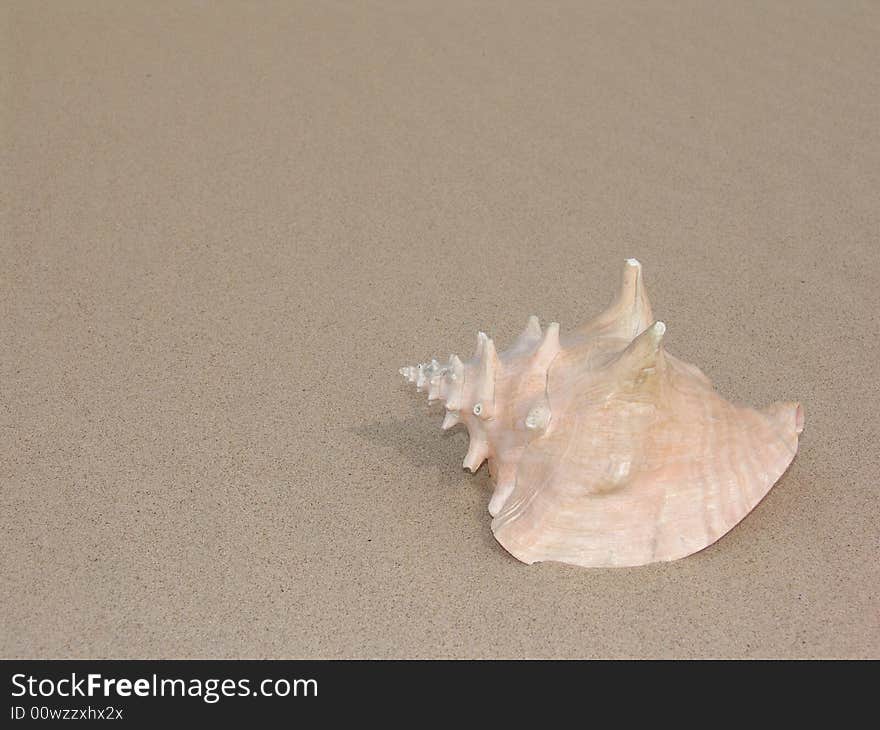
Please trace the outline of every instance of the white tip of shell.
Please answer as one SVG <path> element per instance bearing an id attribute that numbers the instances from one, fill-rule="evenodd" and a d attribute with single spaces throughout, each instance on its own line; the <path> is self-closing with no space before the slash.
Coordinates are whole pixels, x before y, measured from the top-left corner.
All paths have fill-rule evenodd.
<path id="1" fill-rule="evenodd" d="M 471 471 L 472 473 L 477 471 L 488 455 L 488 449 L 486 443 L 473 438 L 470 441 L 468 452 L 463 462 L 463 467 Z"/>
<path id="2" fill-rule="evenodd" d="M 531 315 L 528 319 L 525 327 L 513 345 L 514 349 L 528 350 L 534 347 L 535 343 L 540 341 L 543 335 L 539 319 L 536 315 Z"/>
<path id="3" fill-rule="evenodd" d="M 542 335 L 542 331 L 539 318 L 535 315 L 530 315 L 527 321 L 527 324 L 523 335 L 536 338 L 540 338 Z"/>
<path id="4" fill-rule="evenodd" d="M 628 258 L 625 263 L 629 266 L 635 267 L 639 267 L 641 266 L 640 262 L 636 259 L 634 258 Z"/>
<path id="5" fill-rule="evenodd" d="M 477 344 L 472 360 L 478 361 L 482 359 L 482 355 L 484 350 L 485 344 L 488 337 L 485 332 L 479 331 L 477 334 Z"/>
<path id="6" fill-rule="evenodd" d="M 657 320 L 653 325 L 653 329 L 654 333 L 658 338 L 663 336 L 665 333 L 667 328 L 664 322 Z"/>
<path id="7" fill-rule="evenodd" d="M 463 372 L 464 366 L 461 360 L 458 356 L 454 354 L 450 356 L 450 370 L 456 377 L 460 376 Z"/>

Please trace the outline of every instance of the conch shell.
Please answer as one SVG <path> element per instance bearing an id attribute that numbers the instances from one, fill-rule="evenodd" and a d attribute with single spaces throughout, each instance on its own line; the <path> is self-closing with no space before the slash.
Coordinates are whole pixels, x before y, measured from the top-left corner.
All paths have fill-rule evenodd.
<path id="1" fill-rule="evenodd" d="M 730 404 L 714 392 L 708 378 L 697 368 L 674 357 L 662 347 L 666 326 L 653 318 L 639 262 L 630 258 L 625 265 L 622 289 L 616 301 L 598 317 L 562 337 L 555 321 L 543 331 L 534 315 L 511 348 L 499 353 L 489 336 L 479 332 L 475 355 L 466 363 L 453 354 L 443 366 L 436 360 L 399 370 L 415 386 L 446 406 L 443 430 L 464 423 L 471 438 L 463 466 L 474 473 L 486 459 L 495 488 L 489 506 L 494 536 L 506 550 L 523 562 L 556 561 L 590 567 L 633 566 L 685 557 L 710 545 L 730 530 L 757 505 L 794 459 L 805 416 L 799 403 L 777 403 L 759 411 Z"/>

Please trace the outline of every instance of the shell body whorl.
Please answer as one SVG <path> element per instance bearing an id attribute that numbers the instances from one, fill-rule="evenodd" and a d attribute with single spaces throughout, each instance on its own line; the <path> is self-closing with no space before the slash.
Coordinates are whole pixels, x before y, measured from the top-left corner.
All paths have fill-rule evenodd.
<path id="1" fill-rule="evenodd" d="M 498 353 L 492 340 L 480 332 L 474 356 L 465 363 L 453 355 L 442 367 L 436 360 L 399 370 L 411 382 L 447 407 L 443 429 L 464 423 L 471 441 L 462 466 L 475 472 L 486 459 L 495 488 L 489 506 L 495 538 L 522 562 L 557 561 L 592 567 L 631 566 L 684 557 L 709 546 L 737 524 L 762 499 L 795 457 L 804 414 L 798 403 L 777 403 L 761 411 L 735 406 L 722 399 L 699 369 L 672 356 L 663 347 L 665 323 L 655 321 L 644 285 L 641 265 L 632 258 L 626 262 L 620 295 L 604 313 L 564 336 L 553 322 L 542 332 L 538 319 L 532 316 L 512 348 Z"/>

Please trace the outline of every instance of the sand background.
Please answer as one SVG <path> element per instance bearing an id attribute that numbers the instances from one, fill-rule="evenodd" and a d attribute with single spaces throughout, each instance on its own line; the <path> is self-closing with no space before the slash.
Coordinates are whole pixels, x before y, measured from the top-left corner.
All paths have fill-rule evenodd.
<path id="1" fill-rule="evenodd" d="M 22 657 L 880 657 L 878 471 L 880 224 L 880 5 L 873 2 L 626 3 L 610 2 L 2 3 L 2 262 L 0 266 L 0 541 L 2 561 L 0 656 Z M 405 386 L 396 368 L 433 355 L 470 354 L 480 327 L 505 345 L 534 313 L 572 328 L 611 301 L 627 256 L 641 259 L 657 316 L 668 322 L 667 347 L 703 369 L 730 400 L 756 405 L 800 399 L 808 417 L 800 452 L 787 474 L 748 518 L 713 547 L 680 562 L 613 571 L 517 563 L 494 541 L 488 525 L 489 476 L 462 472 L 465 432 L 441 433 L 441 413 Z"/>

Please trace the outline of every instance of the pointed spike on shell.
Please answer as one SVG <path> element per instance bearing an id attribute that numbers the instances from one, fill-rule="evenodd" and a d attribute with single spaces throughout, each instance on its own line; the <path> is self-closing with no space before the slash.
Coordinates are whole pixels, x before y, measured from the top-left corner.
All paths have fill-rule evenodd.
<path id="1" fill-rule="evenodd" d="M 517 461 L 505 460 L 507 461 L 489 460 L 490 470 L 494 466 L 494 475 L 491 470 L 490 474 L 495 480 L 495 488 L 491 499 L 489 503 L 489 512 L 493 517 L 500 512 L 516 486 L 517 476 Z"/>
<path id="2" fill-rule="evenodd" d="M 641 263 L 636 258 L 627 258 L 625 264 L 622 285 L 615 307 L 618 311 L 618 316 L 628 319 L 629 329 L 629 336 L 633 338 L 640 334 L 653 318 L 652 311 L 645 286 Z"/>
<path id="3" fill-rule="evenodd" d="M 638 287 L 640 279 L 642 275 L 642 267 L 640 262 L 634 258 L 628 258 L 625 262 L 621 294 L 626 294 L 634 290 Z"/>
<path id="4" fill-rule="evenodd" d="M 493 518 L 500 512 L 516 485 L 515 479 L 503 482 L 499 480 L 488 505 L 488 511 Z"/>
<path id="5" fill-rule="evenodd" d="M 464 386 L 465 366 L 457 355 L 450 355 L 449 368 L 445 375 L 447 386 L 443 395 L 445 399 L 446 406 L 448 410 L 458 410 L 461 406 L 461 400 Z"/>
<path id="6" fill-rule="evenodd" d="M 544 367 L 547 367 L 560 350 L 559 333 L 559 324 L 556 322 L 551 322 L 548 326 L 540 343 L 533 356 L 534 361 Z"/>
<path id="7" fill-rule="evenodd" d="M 488 456 L 488 447 L 485 442 L 476 438 L 471 438 L 467 454 L 463 462 L 463 467 L 472 472 L 476 472 Z"/>
<path id="8" fill-rule="evenodd" d="M 487 337 L 483 349 L 482 356 L 480 362 L 482 373 L 493 373 L 499 365 L 499 362 L 496 348 L 492 339 Z"/>
<path id="9" fill-rule="evenodd" d="M 451 372 L 457 377 L 451 378 L 454 380 L 460 378 L 464 371 L 464 364 L 457 355 L 451 353 L 449 360 L 449 365 Z"/>
<path id="10" fill-rule="evenodd" d="M 624 352 L 624 354 L 631 351 L 635 354 L 647 356 L 651 356 L 661 348 L 662 341 L 667 329 L 666 324 L 658 320 L 637 337 L 633 341 Z"/>
<path id="11" fill-rule="evenodd" d="M 626 371 L 631 371 L 632 374 L 651 369 L 657 362 L 658 355 L 662 348 L 662 340 L 666 331 L 666 324 L 661 321 L 656 321 L 642 333 L 634 339 L 626 349 L 622 352 L 613 365 Z"/>
<path id="12" fill-rule="evenodd" d="M 481 360 L 485 345 L 485 341 L 489 339 L 485 332 L 479 331 L 477 335 L 477 344 L 472 360 L 479 362 Z"/>
<path id="13" fill-rule="evenodd" d="M 532 314 L 528 319 L 525 329 L 519 335 L 514 345 L 514 349 L 530 350 L 534 343 L 540 341 L 542 337 L 542 331 L 538 317 Z"/>
<path id="14" fill-rule="evenodd" d="M 448 430 L 456 425 L 460 422 L 460 417 L 458 411 L 448 411 L 445 415 L 441 427 L 442 430 Z"/>
<path id="15" fill-rule="evenodd" d="M 477 391 L 476 395 L 484 417 L 492 415 L 495 392 L 495 383 L 500 367 L 500 363 L 493 340 L 487 337 L 484 342 L 482 355 L 479 365 L 479 379 L 477 383 Z"/>
<path id="16" fill-rule="evenodd" d="M 418 364 L 417 369 L 415 381 L 417 389 L 420 393 L 427 381 L 425 370 L 426 368 L 426 364 Z"/>
<path id="17" fill-rule="evenodd" d="M 522 334 L 532 337 L 542 337 L 542 331 L 539 319 L 536 315 L 530 315 L 527 321 L 526 327 Z"/>

